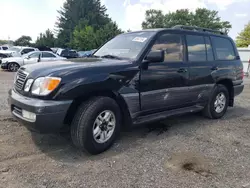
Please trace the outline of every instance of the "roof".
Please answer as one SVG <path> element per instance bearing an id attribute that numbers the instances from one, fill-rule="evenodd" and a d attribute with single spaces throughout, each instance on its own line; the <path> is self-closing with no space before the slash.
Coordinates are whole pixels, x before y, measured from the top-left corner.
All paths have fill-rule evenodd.
<path id="1" fill-rule="evenodd" d="M 225 33 L 215 30 L 204 28 L 195 27 L 189 26 L 185 26 L 177 25 L 177 26 L 170 28 L 160 28 L 146 29 L 135 31 L 129 32 L 129 33 L 146 32 L 157 32 L 155 33 L 162 31 L 179 31 L 193 33 L 207 34 L 208 35 L 221 36 L 228 37 Z"/>

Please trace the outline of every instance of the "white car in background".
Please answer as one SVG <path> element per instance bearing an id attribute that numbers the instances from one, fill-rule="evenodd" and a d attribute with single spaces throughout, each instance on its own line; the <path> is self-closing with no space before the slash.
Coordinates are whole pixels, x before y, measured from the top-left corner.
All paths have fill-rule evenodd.
<path id="1" fill-rule="evenodd" d="M 42 62 L 55 61 L 61 60 L 65 60 L 66 58 L 58 56 L 52 52 L 48 51 L 35 51 L 27 54 L 23 55 L 20 57 L 11 57 L 2 59 L 1 68 L 7 70 L 14 72 L 16 72 L 21 66 L 31 64 Z"/>
<path id="2" fill-rule="evenodd" d="M 8 50 L 8 46 L 0 46 L 0 51 L 3 50 Z"/>
<path id="3" fill-rule="evenodd" d="M 0 50 L 0 54 L 3 54 L 8 56 L 9 57 L 19 57 L 30 52 L 34 51 L 38 51 L 38 49 L 36 48 L 30 47 L 14 46 L 12 47 L 7 50 Z"/>

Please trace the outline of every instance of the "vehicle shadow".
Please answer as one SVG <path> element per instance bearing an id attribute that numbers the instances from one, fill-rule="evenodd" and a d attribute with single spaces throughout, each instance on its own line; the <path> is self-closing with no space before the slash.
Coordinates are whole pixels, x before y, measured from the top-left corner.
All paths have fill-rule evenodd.
<path id="1" fill-rule="evenodd" d="M 32 133 L 32 138 L 35 144 L 39 149 L 43 153 L 47 155 L 55 160 L 65 163 L 74 163 L 79 162 L 83 163 L 87 161 L 100 160 L 114 156 L 120 155 L 125 152 L 131 151 L 135 148 L 139 147 L 145 142 L 151 143 L 157 141 L 165 139 L 167 136 L 171 136 L 183 134 L 183 135 L 193 137 L 196 130 L 205 126 L 212 126 L 218 122 L 215 120 L 209 120 L 203 117 L 199 114 L 188 114 L 186 115 L 177 117 L 173 117 L 161 122 L 138 126 L 126 131 L 122 131 L 120 137 L 110 149 L 103 153 L 98 155 L 92 156 L 86 153 L 75 148 L 71 142 L 70 133 L 53 134 L 43 135 L 36 133 Z M 244 116 L 249 114 L 249 110 L 241 107 L 237 107 L 234 109 L 230 109 L 226 115 L 227 116 L 219 121 L 229 120 L 238 117 Z"/>

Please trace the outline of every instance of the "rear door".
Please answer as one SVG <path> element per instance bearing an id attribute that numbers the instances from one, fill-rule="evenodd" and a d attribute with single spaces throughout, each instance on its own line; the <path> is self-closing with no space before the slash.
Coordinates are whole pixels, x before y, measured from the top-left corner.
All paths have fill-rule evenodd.
<path id="1" fill-rule="evenodd" d="M 190 92 L 190 96 L 192 101 L 194 104 L 201 103 L 207 101 L 209 96 L 209 92 L 214 82 L 212 75 L 213 71 L 216 71 L 217 67 L 215 67 L 213 50 L 212 47 L 210 39 L 208 36 L 196 35 L 189 34 L 191 35 L 186 35 L 186 40 L 188 56 L 189 72 L 189 79 L 188 83 Z"/>
<path id="2" fill-rule="evenodd" d="M 185 61 L 184 50 L 183 46 L 184 42 L 184 37 L 180 34 L 172 34 L 167 32 L 159 35 L 156 40 L 151 49 L 152 51 L 157 50 L 164 50 L 165 54 L 164 62 L 149 63 L 147 69 L 142 69 L 141 72 L 140 87 L 141 107 L 142 111 L 149 112 L 149 113 L 173 109 L 188 106 L 189 101 L 188 88 L 188 77 L 189 79 L 188 65 Z"/>

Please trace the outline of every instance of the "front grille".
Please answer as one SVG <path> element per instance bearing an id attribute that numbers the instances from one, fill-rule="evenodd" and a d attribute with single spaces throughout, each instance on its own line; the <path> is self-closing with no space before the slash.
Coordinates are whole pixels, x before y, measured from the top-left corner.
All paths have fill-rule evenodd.
<path id="1" fill-rule="evenodd" d="M 28 75 L 28 74 L 23 71 L 19 69 L 16 75 L 15 82 L 15 88 L 18 90 L 22 90 L 24 85 L 24 83 Z"/>

